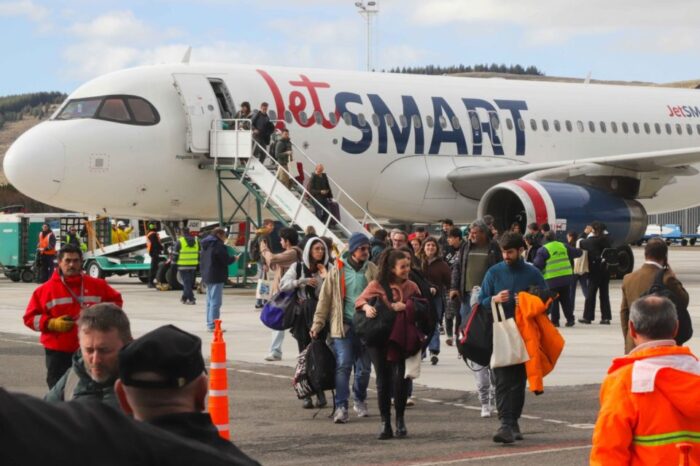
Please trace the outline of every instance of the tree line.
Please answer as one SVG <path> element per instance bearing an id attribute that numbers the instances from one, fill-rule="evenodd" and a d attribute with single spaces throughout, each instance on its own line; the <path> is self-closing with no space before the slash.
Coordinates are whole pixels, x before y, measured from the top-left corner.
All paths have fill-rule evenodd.
<path id="1" fill-rule="evenodd" d="M 62 102 L 66 99 L 67 95 L 65 93 L 55 92 L 38 92 L 4 96 L 0 97 L 0 129 L 6 121 L 19 121 L 25 116 L 30 115 L 38 119 L 42 119 L 48 116 L 52 105 L 58 104 Z"/>
<path id="2" fill-rule="evenodd" d="M 459 73 L 480 72 L 506 73 L 511 74 L 524 75 L 545 76 L 545 73 L 533 66 L 524 67 L 518 64 L 514 65 L 509 65 L 492 63 L 492 64 L 460 65 L 445 66 L 435 65 L 408 67 L 396 67 L 389 70 L 390 73 L 418 74 L 431 75 L 438 75 Z"/>

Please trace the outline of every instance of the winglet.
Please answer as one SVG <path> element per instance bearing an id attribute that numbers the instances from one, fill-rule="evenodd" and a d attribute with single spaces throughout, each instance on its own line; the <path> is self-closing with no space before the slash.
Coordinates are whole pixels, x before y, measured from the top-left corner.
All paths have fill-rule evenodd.
<path id="1" fill-rule="evenodd" d="M 193 47 L 189 46 L 186 51 L 182 59 L 182 63 L 185 64 L 189 64 L 191 55 L 192 48 Z"/>

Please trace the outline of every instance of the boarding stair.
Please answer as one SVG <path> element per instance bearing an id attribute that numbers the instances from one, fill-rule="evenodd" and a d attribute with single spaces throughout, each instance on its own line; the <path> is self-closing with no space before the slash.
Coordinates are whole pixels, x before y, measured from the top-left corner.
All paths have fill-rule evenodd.
<path id="1" fill-rule="evenodd" d="M 213 120 L 210 135 L 210 156 L 208 162 L 200 164 L 200 168 L 212 169 L 216 171 L 219 183 L 218 200 L 220 222 L 224 222 L 222 193 L 222 189 L 232 197 L 237 207 L 229 219 L 230 222 L 235 215 L 244 209 L 243 205 L 249 195 L 253 196 L 259 208 L 267 209 L 276 219 L 287 225 L 296 225 L 302 229 L 313 226 L 317 235 L 330 237 L 338 250 L 342 250 L 352 234 L 358 231 L 370 237 L 369 228 L 381 228 L 381 225 L 334 180 L 327 174 L 334 196 L 333 200 L 338 204 L 338 217 L 317 201 L 306 189 L 303 183 L 277 162 L 268 151 L 253 139 L 248 120 Z M 246 193 L 240 200 L 225 182 L 235 181 L 246 188 Z M 297 144 L 292 144 L 296 158 L 303 157 L 314 168 L 316 164 Z M 290 187 L 285 186 L 277 177 L 279 172 L 286 172 L 290 180 Z M 266 155 L 265 161 L 270 165 L 262 164 L 254 154 L 256 150 Z M 315 214 L 316 206 L 324 211 L 326 220 L 322 221 Z M 302 168 L 305 180 L 313 174 Z"/>

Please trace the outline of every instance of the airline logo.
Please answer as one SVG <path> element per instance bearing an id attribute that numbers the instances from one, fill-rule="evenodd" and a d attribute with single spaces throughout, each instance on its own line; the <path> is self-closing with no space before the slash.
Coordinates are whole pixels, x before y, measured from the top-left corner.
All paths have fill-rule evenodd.
<path id="1" fill-rule="evenodd" d="M 518 122 L 524 121 L 522 113 L 528 109 L 527 103 L 523 100 L 462 98 L 456 103 L 439 96 L 430 96 L 431 108 L 422 112 L 413 96 L 401 95 L 401 108 L 390 108 L 380 95 L 369 93 L 365 95 L 344 91 L 334 93 L 334 118 L 330 118 L 330 110 L 322 107 L 319 92 L 332 92 L 330 83 L 312 80 L 304 74 L 283 84 L 290 89 L 284 94 L 276 80 L 266 71 L 258 69 L 257 73 L 262 77 L 272 93 L 277 114 L 281 119 L 288 111 L 298 126 L 308 128 L 317 124 L 326 129 L 333 129 L 344 120 L 359 131 L 355 138 L 342 137 L 341 151 L 351 154 L 361 154 L 367 151 L 376 139 L 379 154 L 387 154 L 390 137 L 399 154 L 437 154 L 448 151 L 443 145 L 451 146 L 460 155 L 482 155 L 487 143 L 494 155 L 506 155 L 502 140 L 503 122 L 498 114 L 505 111 L 512 124 L 515 135 L 515 148 L 508 151 L 512 155 L 524 156 L 526 151 L 526 135 L 524 129 Z M 377 115 L 379 121 L 375 125 L 366 120 L 372 114 Z M 427 128 L 425 120 L 428 116 L 433 120 L 433 128 Z M 279 121 L 278 128 L 284 127 L 284 123 Z M 413 144 L 408 146 L 412 136 Z M 467 140 L 472 142 L 468 148 Z"/>
<path id="2" fill-rule="evenodd" d="M 674 117 L 687 118 L 700 117 L 700 108 L 697 106 L 691 106 L 687 105 L 683 106 L 673 106 L 667 105 L 667 117 Z"/>

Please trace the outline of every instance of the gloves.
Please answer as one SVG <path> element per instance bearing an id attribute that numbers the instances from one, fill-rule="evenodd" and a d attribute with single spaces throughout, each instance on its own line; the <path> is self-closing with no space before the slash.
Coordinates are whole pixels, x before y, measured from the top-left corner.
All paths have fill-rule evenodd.
<path id="1" fill-rule="evenodd" d="M 67 332 L 71 330 L 75 324 L 72 318 L 68 315 L 63 315 L 63 316 L 56 318 L 49 319 L 47 327 L 51 331 L 56 332 L 63 333 Z"/>

